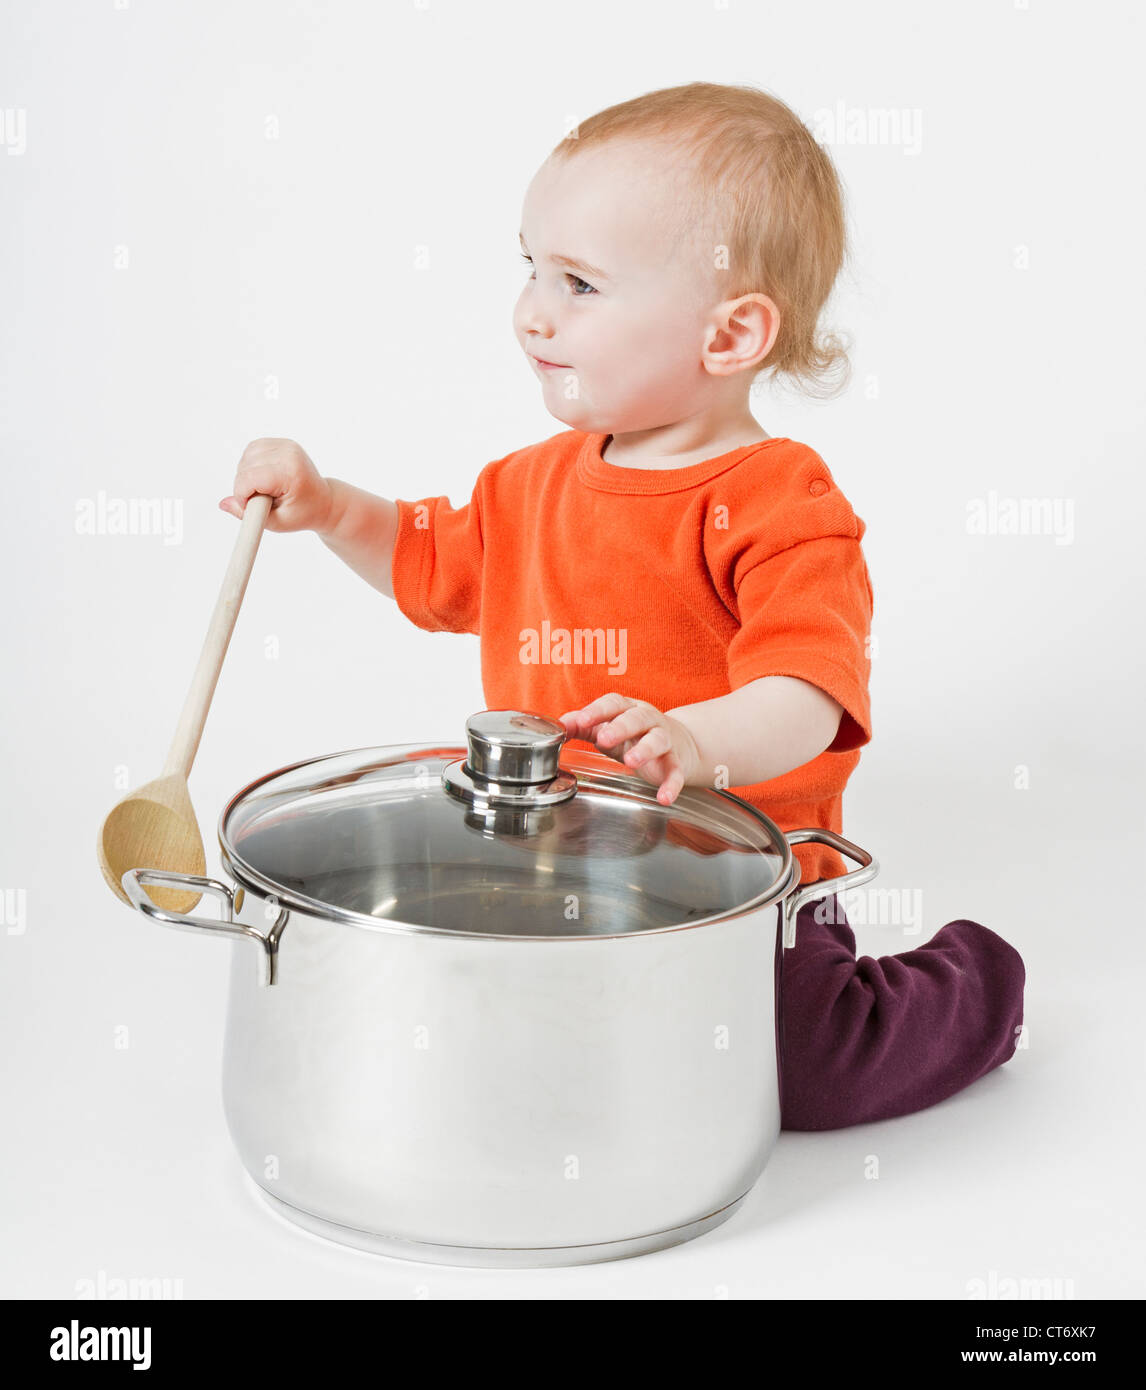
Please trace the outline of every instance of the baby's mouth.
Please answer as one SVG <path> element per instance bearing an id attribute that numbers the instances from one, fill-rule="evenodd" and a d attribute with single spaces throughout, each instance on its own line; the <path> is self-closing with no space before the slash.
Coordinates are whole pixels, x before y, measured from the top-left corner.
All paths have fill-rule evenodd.
<path id="1" fill-rule="evenodd" d="M 535 365 L 542 369 L 555 369 L 568 370 L 568 364 L 563 364 L 550 362 L 530 354 L 531 359 Z"/>

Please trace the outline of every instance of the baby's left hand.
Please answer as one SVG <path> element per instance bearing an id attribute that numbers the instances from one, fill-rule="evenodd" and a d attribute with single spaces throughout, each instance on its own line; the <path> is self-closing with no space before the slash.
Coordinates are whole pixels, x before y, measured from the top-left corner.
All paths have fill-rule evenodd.
<path id="1" fill-rule="evenodd" d="M 670 805 L 700 764 L 695 739 L 685 726 L 648 703 L 610 692 L 582 709 L 561 715 L 570 737 L 594 742 L 601 751 L 623 762 L 627 768 L 659 788 L 656 799 L 664 805 Z"/>

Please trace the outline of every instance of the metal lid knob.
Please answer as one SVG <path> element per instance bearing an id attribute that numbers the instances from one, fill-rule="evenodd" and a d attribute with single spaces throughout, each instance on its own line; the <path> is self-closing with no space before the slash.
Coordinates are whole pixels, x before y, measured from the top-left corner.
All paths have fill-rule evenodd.
<path id="1" fill-rule="evenodd" d="M 551 781 L 558 773 L 560 748 L 566 737 L 564 725 L 545 717 L 516 711 L 498 710 L 474 714 L 466 722 L 468 753 L 466 767 L 472 775 L 500 782 L 528 784 Z"/>
<path id="2" fill-rule="evenodd" d="M 576 790 L 576 778 L 559 770 L 559 754 L 567 735 L 563 724 L 543 716 L 514 710 L 493 710 L 474 714 L 466 722 L 468 758 L 450 763 L 442 772 L 443 785 L 452 795 L 469 803 L 525 809 L 552 805 L 570 798 Z"/>

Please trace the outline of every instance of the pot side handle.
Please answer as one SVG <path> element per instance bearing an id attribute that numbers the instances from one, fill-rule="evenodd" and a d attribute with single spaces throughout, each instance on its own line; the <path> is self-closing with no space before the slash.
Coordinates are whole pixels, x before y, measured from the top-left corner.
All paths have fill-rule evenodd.
<path id="1" fill-rule="evenodd" d="M 822 879 L 798 889 L 785 900 L 785 916 L 784 949 L 793 948 L 796 943 L 796 921 L 799 910 L 808 901 L 868 882 L 879 873 L 879 865 L 873 856 L 836 833 L 819 827 L 784 832 L 790 845 L 805 843 L 820 843 L 832 848 L 861 865 L 859 869 L 831 879 Z"/>
<path id="2" fill-rule="evenodd" d="M 252 927 L 233 920 L 234 899 L 231 887 L 211 878 L 137 867 L 124 873 L 121 880 L 123 888 L 131 904 L 146 916 L 177 929 L 213 932 L 247 937 L 256 940 L 264 949 L 267 983 L 273 982 L 275 942 Z M 222 901 L 222 916 L 215 919 L 161 909 L 149 896 L 142 885 L 146 882 L 216 894 Z"/>

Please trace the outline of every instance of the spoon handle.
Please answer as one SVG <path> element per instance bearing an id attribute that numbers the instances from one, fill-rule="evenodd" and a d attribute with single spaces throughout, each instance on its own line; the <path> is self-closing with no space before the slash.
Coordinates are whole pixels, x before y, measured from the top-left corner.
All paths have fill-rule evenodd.
<path id="1" fill-rule="evenodd" d="M 187 694 L 164 769 L 164 775 L 178 774 L 187 779 L 194 761 L 217 682 L 273 499 L 269 495 L 254 494 L 245 506 L 237 540 L 234 546 L 190 687 Z"/>

